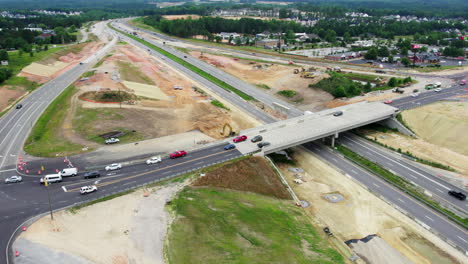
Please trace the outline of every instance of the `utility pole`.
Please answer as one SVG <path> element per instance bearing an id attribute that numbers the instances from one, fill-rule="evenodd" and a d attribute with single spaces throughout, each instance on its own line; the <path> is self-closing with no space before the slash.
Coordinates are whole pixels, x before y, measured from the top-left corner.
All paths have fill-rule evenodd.
<path id="1" fill-rule="evenodd" d="M 52 209 L 51 204 L 50 194 L 47 180 L 46 179 L 45 177 L 44 179 L 44 184 L 46 188 L 48 197 L 49 208 L 51 217 L 51 220 L 55 220 L 53 218 L 53 213 Z"/>

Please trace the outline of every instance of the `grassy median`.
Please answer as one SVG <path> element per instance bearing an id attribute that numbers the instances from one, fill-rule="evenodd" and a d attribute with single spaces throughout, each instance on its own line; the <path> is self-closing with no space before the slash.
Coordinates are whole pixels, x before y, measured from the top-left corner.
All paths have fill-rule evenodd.
<path id="1" fill-rule="evenodd" d="M 34 156 L 49 157 L 55 157 L 57 153 L 62 156 L 68 154 L 80 152 L 83 147 L 82 145 L 72 143 L 59 136 L 59 131 L 68 111 L 70 107 L 70 99 L 76 90 L 73 85 L 68 87 L 49 105 L 33 127 L 30 134 L 25 143 L 24 150 L 29 154 Z"/>

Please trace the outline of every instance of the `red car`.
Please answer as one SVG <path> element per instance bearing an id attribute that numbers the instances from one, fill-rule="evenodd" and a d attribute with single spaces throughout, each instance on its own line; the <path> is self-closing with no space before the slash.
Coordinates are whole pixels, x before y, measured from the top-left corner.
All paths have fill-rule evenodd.
<path id="1" fill-rule="evenodd" d="M 383 103 L 387 104 L 390 104 L 394 101 L 390 100 L 388 100 Z"/>
<path id="2" fill-rule="evenodd" d="M 240 142 L 245 141 L 247 138 L 247 136 L 243 135 L 242 136 L 238 136 L 233 139 L 233 142 L 237 143 Z"/>
<path id="3" fill-rule="evenodd" d="M 182 150 L 180 151 L 176 151 L 172 153 L 170 153 L 170 158 L 172 159 L 185 156 L 187 153 L 186 151 Z"/>

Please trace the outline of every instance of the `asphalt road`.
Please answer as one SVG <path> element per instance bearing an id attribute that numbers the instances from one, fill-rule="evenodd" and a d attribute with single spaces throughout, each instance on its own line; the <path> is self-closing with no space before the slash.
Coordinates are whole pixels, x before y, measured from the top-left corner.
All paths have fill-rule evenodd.
<path id="1" fill-rule="evenodd" d="M 393 102 L 389 104 L 400 109 L 400 111 L 406 110 L 418 107 L 432 103 L 441 100 L 451 97 L 461 95 L 467 95 L 468 93 L 468 86 L 466 85 L 462 86 L 457 84 L 449 88 L 443 88 L 440 92 L 436 92 L 433 90 L 428 91 L 420 94 L 416 97 L 408 96 L 393 100 Z"/>
<path id="2" fill-rule="evenodd" d="M 370 191 L 402 209 L 404 211 L 408 213 L 419 222 L 421 222 L 437 233 L 441 234 L 462 250 L 468 252 L 468 232 L 450 221 L 444 216 L 439 214 L 412 198 L 386 183 L 381 179 L 361 168 L 356 166 L 344 158 L 332 152 L 329 148 L 314 142 L 302 145 L 328 163 L 336 167 L 366 187 Z"/>
<path id="3" fill-rule="evenodd" d="M 118 171 L 106 173 L 99 179 L 84 180 L 79 176 L 65 179 L 62 183 L 54 184 L 49 187 L 53 208 L 58 209 L 80 202 L 94 199 L 98 197 L 118 192 L 166 177 L 174 176 L 192 169 L 204 167 L 240 156 L 238 150 L 224 151 L 221 144 L 190 153 L 186 157 L 173 160 L 164 160 L 161 164 L 150 166 L 139 164 L 126 167 Z M 16 162 L 17 156 L 21 151 L 23 143 L 36 119 L 56 95 L 86 71 L 87 65 L 81 65 L 74 68 L 43 86 L 22 101 L 23 109 L 13 110 L 6 114 L 0 121 L 0 154 L 1 163 L 0 170 L 1 176 L 11 176 Z M 47 194 L 45 187 L 38 185 L 38 176 L 26 176 L 23 183 L 6 185 L 0 183 L 0 233 L 4 235 L 0 239 L 0 247 L 6 249 L 10 234 L 25 220 L 31 217 L 48 211 Z M 443 217 L 438 215 L 382 182 L 376 177 L 370 174 L 359 171 L 359 168 L 342 159 L 337 155 L 328 151 L 315 152 L 334 165 L 351 174 L 364 184 L 369 185 L 371 190 L 375 190 L 391 202 L 402 200 L 405 202 L 394 202 L 399 206 L 407 211 L 448 238 L 466 251 L 468 250 L 466 232 L 461 230 Z M 155 56 L 161 57 L 170 65 L 205 85 L 219 95 L 266 123 L 276 122 L 276 120 L 234 94 L 226 91 L 203 78 L 194 75 L 194 73 L 155 52 L 150 52 Z M 77 193 L 80 186 L 95 183 L 99 188 L 98 192 L 82 196 Z M 143 45 L 126 38 L 129 42 L 146 49 Z M 0 263 L 6 263 L 7 259 L 0 259 Z M 353 170 L 357 172 L 354 176 Z M 336 159 L 336 164 L 332 163 Z"/>
<path id="4" fill-rule="evenodd" d="M 394 153 L 391 155 L 388 150 L 377 147 L 368 141 L 348 132 L 340 135 L 338 142 L 362 156 L 380 165 L 393 173 L 422 188 L 430 193 L 435 198 L 445 204 L 455 207 L 462 212 L 468 212 L 468 202 L 459 200 L 447 194 L 449 190 L 464 191 L 459 188 L 450 184 L 434 175 L 427 172 L 412 164 L 409 160 Z"/>
<path id="5" fill-rule="evenodd" d="M 251 96 L 262 103 L 274 109 L 275 109 L 275 104 L 279 104 L 284 106 L 289 109 L 287 115 L 290 117 L 294 117 L 302 115 L 303 111 L 298 109 L 294 106 L 286 102 L 280 100 L 274 96 L 260 91 L 255 87 L 249 83 L 245 82 L 211 65 L 193 57 L 185 53 L 179 51 L 152 39 L 144 39 L 148 42 L 180 58 L 215 77 L 220 80 Z M 121 30 L 125 31 L 125 29 L 120 27 L 120 25 L 116 23 L 112 24 L 119 29 L 119 26 Z M 140 38 L 140 36 L 136 36 Z"/>

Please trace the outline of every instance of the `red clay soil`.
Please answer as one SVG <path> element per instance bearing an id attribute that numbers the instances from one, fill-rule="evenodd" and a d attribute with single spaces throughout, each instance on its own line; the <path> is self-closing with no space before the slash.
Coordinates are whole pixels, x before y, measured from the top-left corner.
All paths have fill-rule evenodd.
<path id="1" fill-rule="evenodd" d="M 268 161 L 260 157 L 252 157 L 236 162 L 232 162 L 207 173 L 206 175 L 197 179 L 193 184 L 193 186 L 208 186 L 251 192 L 283 199 L 291 199 L 290 195 L 280 180 L 279 177 L 270 165 Z"/>

